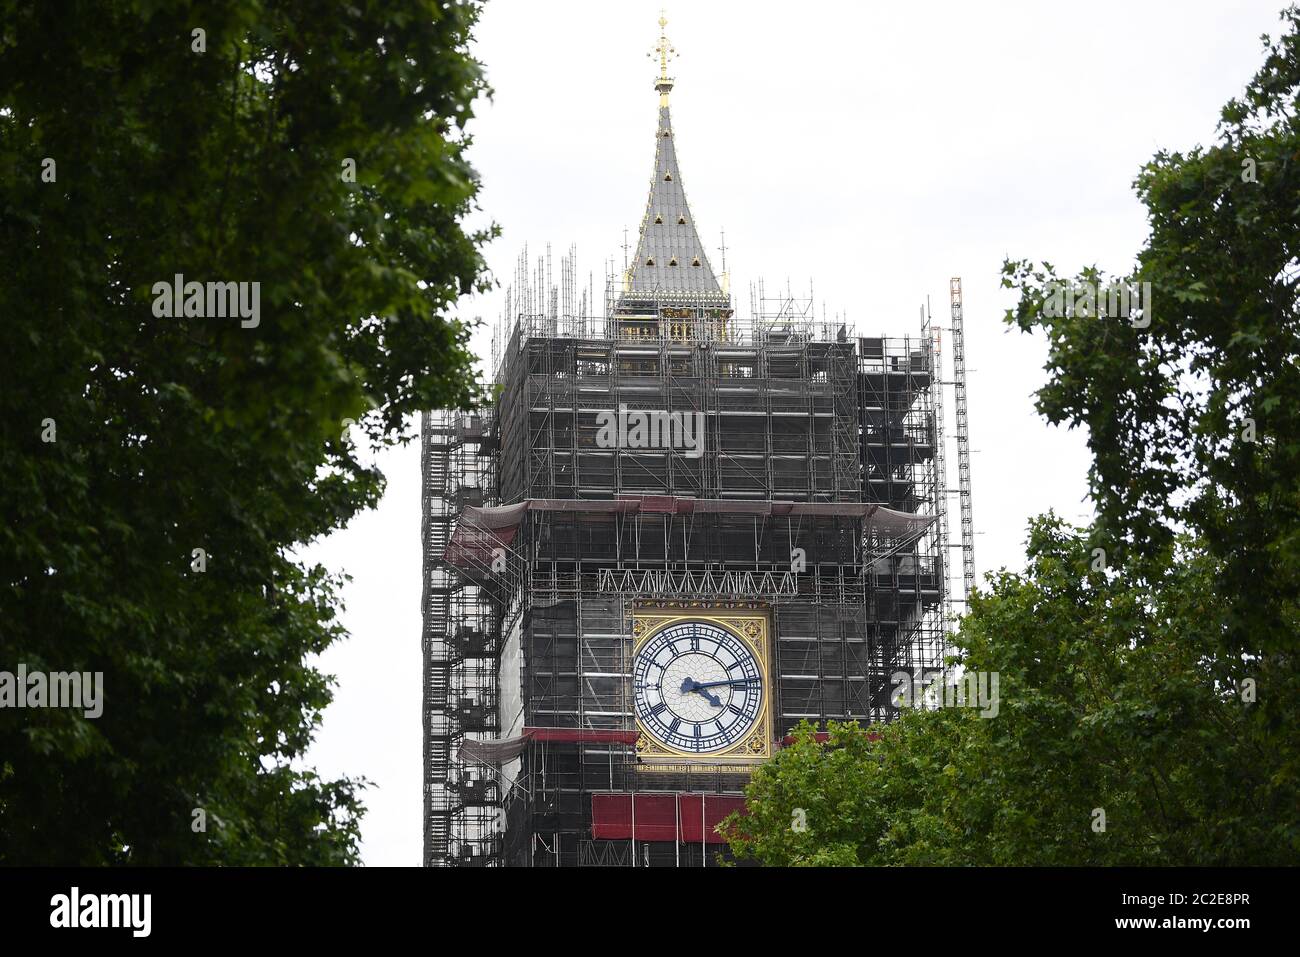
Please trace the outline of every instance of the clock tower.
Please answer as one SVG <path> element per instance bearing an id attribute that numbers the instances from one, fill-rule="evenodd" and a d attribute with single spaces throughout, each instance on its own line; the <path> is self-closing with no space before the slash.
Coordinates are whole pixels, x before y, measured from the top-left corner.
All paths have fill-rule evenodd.
<path id="1" fill-rule="evenodd" d="M 802 720 L 887 721 L 896 713 L 891 697 L 898 673 L 920 676 L 941 666 L 944 649 L 944 503 L 934 340 L 927 326 L 899 337 L 860 337 L 845 322 L 818 319 L 810 299 L 754 284 L 747 311 L 737 314 L 725 269 L 716 272 L 689 205 L 670 103 L 672 49 L 661 18 L 656 60 L 653 164 L 634 254 L 601 290 L 581 285 L 573 251 L 561 258 L 557 284 L 550 257 L 521 257 L 494 345 L 495 403 L 474 413 L 431 411 L 423 419 L 425 863 L 433 866 L 711 866 L 729 854 L 717 822 L 744 807 L 744 786 Z"/>

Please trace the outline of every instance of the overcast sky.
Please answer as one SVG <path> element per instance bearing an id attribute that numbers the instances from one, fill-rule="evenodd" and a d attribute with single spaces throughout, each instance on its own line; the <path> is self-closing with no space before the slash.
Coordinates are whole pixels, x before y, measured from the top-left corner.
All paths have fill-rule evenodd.
<path id="1" fill-rule="evenodd" d="M 845 313 L 860 335 L 918 333 L 918 307 L 931 297 L 936 317 L 946 326 L 948 278 L 961 276 L 965 295 L 977 571 L 1021 567 L 1028 517 L 1051 509 L 1070 520 L 1087 518 L 1085 436 L 1047 427 L 1033 411 L 1032 394 L 1042 381 L 1043 343 L 1005 328 L 1001 318 L 1012 299 L 998 284 L 1003 257 L 1043 259 L 1070 273 L 1087 264 L 1126 272 L 1146 232 L 1145 215 L 1130 186 L 1139 167 L 1159 149 L 1180 150 L 1213 140 L 1219 107 L 1241 89 L 1263 61 L 1259 36 L 1277 33 L 1281 2 L 877 3 L 694 0 L 667 4 L 669 39 L 678 50 L 671 106 L 682 179 L 702 237 L 716 266 L 720 230 L 726 228 L 727 261 L 742 314 L 752 279 L 814 291 L 830 313 Z M 474 46 L 495 92 L 471 125 L 484 214 L 503 228 L 486 257 L 504 289 L 523 244 L 536 256 L 551 241 L 555 257 L 576 242 L 582 271 L 601 285 L 606 258 L 622 263 L 623 228 L 635 239 L 654 161 L 657 65 L 645 56 L 657 39 L 660 3 L 598 0 L 489 0 Z M 418 865 L 422 856 L 419 450 L 411 445 L 378 458 L 389 484 L 381 506 L 302 554 L 354 577 L 344 592 L 349 639 L 323 656 L 321 666 L 338 678 L 337 693 L 308 761 L 326 775 L 362 775 L 374 782 L 363 827 L 365 861 L 372 865 Z M 494 321 L 502 309 L 500 291 L 465 302 L 462 315 Z M 476 339 L 487 359 L 487 330 Z"/>

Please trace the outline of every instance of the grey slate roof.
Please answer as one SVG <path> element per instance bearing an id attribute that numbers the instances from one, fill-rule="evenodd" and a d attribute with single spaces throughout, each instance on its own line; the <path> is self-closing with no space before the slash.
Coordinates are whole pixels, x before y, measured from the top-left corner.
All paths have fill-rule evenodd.
<path id="1" fill-rule="evenodd" d="M 727 300 L 711 267 L 687 202 L 676 154 L 666 94 L 661 101 L 656 139 L 655 169 L 632 268 L 630 293 L 625 292 L 623 297 L 637 299 L 651 295 L 663 301 L 679 298 L 684 302 L 723 303 Z M 665 83 L 659 87 L 665 95 L 671 83 Z"/>

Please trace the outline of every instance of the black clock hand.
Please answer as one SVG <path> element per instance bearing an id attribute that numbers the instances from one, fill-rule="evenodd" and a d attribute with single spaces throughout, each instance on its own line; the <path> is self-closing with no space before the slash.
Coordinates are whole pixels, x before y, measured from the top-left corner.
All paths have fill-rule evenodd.
<path id="1" fill-rule="evenodd" d="M 722 703 L 716 696 L 704 690 L 707 686 L 699 683 L 688 677 L 683 681 L 680 689 L 682 693 L 688 693 L 693 691 L 699 693 L 714 706 L 721 707 Z"/>
<path id="2" fill-rule="evenodd" d="M 740 678 L 703 683 L 697 683 L 693 686 L 696 689 L 748 683 L 755 679 L 749 678 Z"/>

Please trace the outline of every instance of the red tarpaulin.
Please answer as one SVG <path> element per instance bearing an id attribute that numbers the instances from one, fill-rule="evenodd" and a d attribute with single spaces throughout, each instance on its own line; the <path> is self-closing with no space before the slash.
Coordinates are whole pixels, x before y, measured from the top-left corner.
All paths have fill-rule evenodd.
<path id="1" fill-rule="evenodd" d="M 702 831 L 706 843 L 725 843 L 723 838 L 714 831 L 717 824 L 734 812 L 743 812 L 745 804 L 744 798 L 718 795 L 702 795 L 682 794 L 679 798 L 680 806 L 681 840 L 686 843 L 700 843 Z M 700 812 L 703 801 L 703 813 Z"/>
<path id="2" fill-rule="evenodd" d="M 639 737 L 639 731 L 568 728 L 536 727 L 526 727 L 523 732 L 524 736 L 536 741 L 591 743 L 612 743 L 635 744 Z"/>
<path id="3" fill-rule="evenodd" d="M 846 502 L 821 502 L 817 503 L 761 500 L 753 501 L 646 495 L 600 500 L 561 499 L 528 499 L 506 506 L 467 506 L 462 511 L 443 556 L 446 561 L 460 568 L 490 568 L 501 549 L 508 550 L 526 511 L 543 511 L 634 514 L 683 514 L 706 513 L 790 516 L 843 516 L 864 520 L 867 530 L 876 536 L 892 537 L 919 534 L 934 521 L 934 517 L 892 510 L 875 504 Z"/>
<path id="4" fill-rule="evenodd" d="M 486 764 L 502 764 L 520 756 L 530 741 L 569 743 L 610 743 L 634 745 L 639 737 L 639 732 L 621 730 L 537 727 L 525 727 L 520 735 L 514 737 L 482 740 L 469 739 L 462 742 L 459 751 L 459 759 L 468 762 Z"/>
<path id="5" fill-rule="evenodd" d="M 661 496 L 647 495 L 640 498 L 640 511 L 646 513 L 674 514 L 677 506 L 677 500 L 671 496 Z"/>
<path id="6" fill-rule="evenodd" d="M 684 794 L 592 794 L 593 819 L 592 834 L 594 839 L 629 839 L 633 837 L 633 801 L 635 797 L 635 839 L 639 841 L 679 841 L 685 843 L 701 843 L 721 844 L 726 842 L 715 830 L 716 825 L 730 814 L 744 809 L 744 798 L 736 796 Z"/>

